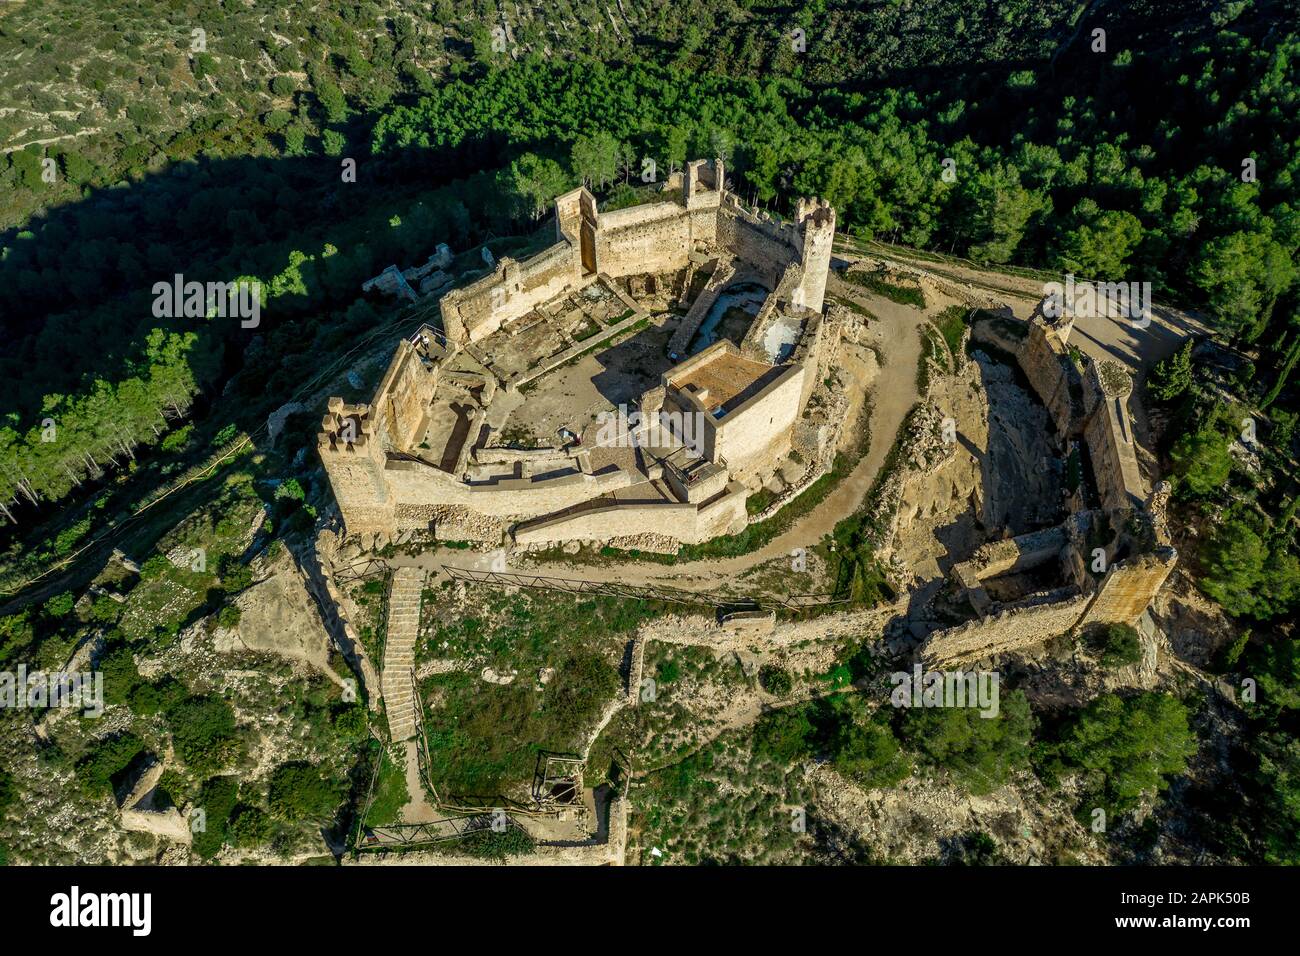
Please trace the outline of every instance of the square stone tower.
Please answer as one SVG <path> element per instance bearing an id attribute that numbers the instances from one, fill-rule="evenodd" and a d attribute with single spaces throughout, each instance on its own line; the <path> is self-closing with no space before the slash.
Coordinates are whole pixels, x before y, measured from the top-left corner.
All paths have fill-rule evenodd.
<path id="1" fill-rule="evenodd" d="M 331 397 L 318 437 L 318 451 L 349 533 L 396 533 L 395 523 L 383 476 L 385 455 L 373 433 L 373 422 L 368 404 L 350 405 L 337 397 Z"/>
<path id="2" fill-rule="evenodd" d="M 797 201 L 795 228 L 796 243 L 801 256 L 802 278 L 792 297 L 795 305 L 819 312 L 823 309 L 825 290 L 832 252 L 836 220 L 835 211 L 826 199 L 802 198 Z"/>

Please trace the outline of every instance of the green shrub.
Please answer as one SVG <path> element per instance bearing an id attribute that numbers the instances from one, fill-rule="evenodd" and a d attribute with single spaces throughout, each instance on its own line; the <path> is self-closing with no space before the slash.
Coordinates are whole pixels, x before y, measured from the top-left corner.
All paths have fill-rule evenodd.
<path id="1" fill-rule="evenodd" d="M 758 676 L 761 686 L 770 693 L 777 696 L 785 696 L 791 692 L 793 685 L 792 678 L 786 670 L 775 664 L 765 664 L 760 668 Z"/>
<path id="2" fill-rule="evenodd" d="M 369 731 L 368 715 L 365 706 L 359 703 L 355 703 L 337 708 L 333 715 L 333 724 L 339 735 L 346 739 L 355 740 L 365 737 Z"/>
<path id="3" fill-rule="evenodd" d="M 471 831 L 453 845 L 456 851 L 475 857 L 501 859 L 514 855 L 523 855 L 533 852 L 535 845 L 533 838 L 518 826 L 509 826 L 503 831 L 498 832 L 491 829 L 487 824 Z"/>
<path id="4" fill-rule="evenodd" d="M 90 530 L 91 524 L 89 517 L 70 525 L 56 536 L 53 546 L 54 552 L 61 557 L 70 554 Z"/>
<path id="5" fill-rule="evenodd" d="M 75 606 L 75 598 L 70 592 L 64 592 L 47 600 L 43 606 L 42 611 L 48 618 L 55 619 L 64 617 L 71 613 Z"/>
<path id="6" fill-rule="evenodd" d="M 1029 745 L 1034 723 L 1027 699 L 1021 690 L 1000 694 L 998 716 L 983 717 L 975 707 L 914 708 L 908 711 L 901 727 L 903 739 L 929 763 L 950 773 L 956 783 L 975 795 L 986 794 L 1008 782 L 1015 771 L 1028 766 L 1030 753 Z"/>
<path id="7" fill-rule="evenodd" d="M 15 784 L 13 775 L 0 768 L 0 821 L 3 821 L 6 811 L 17 802 L 18 790 Z"/>
<path id="8" fill-rule="evenodd" d="M 35 633 L 31 623 L 29 613 L 25 610 L 17 614 L 0 616 L 0 663 L 5 663 L 30 646 L 35 637 Z"/>
<path id="9" fill-rule="evenodd" d="M 203 785 L 194 806 L 203 811 L 203 828 L 194 832 L 192 844 L 194 851 L 203 859 L 212 859 L 226 842 L 229 817 L 237 804 L 238 784 L 233 776 L 219 776 L 207 780 Z"/>
<path id="10" fill-rule="evenodd" d="M 1155 365 L 1148 377 L 1146 387 L 1148 395 L 1160 402 L 1168 402 L 1180 396 L 1190 387 L 1192 379 L 1192 362 L 1191 357 L 1194 341 L 1189 337 L 1178 351 Z"/>
<path id="11" fill-rule="evenodd" d="M 1084 641 L 1100 654 L 1101 664 L 1110 667 L 1133 665 L 1139 663 L 1142 656 L 1140 636 L 1134 627 L 1120 623 L 1112 623 L 1092 628 Z"/>
<path id="12" fill-rule="evenodd" d="M 241 562 L 234 555 L 224 555 L 218 563 L 218 574 L 223 590 L 228 594 L 236 594 L 250 586 L 253 580 L 253 573 L 251 567 Z"/>
<path id="13" fill-rule="evenodd" d="M 862 698 L 855 695 L 837 695 L 822 702 L 817 723 L 827 726 L 824 732 L 835 768 L 846 777 L 867 789 L 892 787 L 912 774 L 912 760 L 903 751 L 890 725 L 890 715 L 885 710 L 869 713 Z"/>
<path id="14" fill-rule="evenodd" d="M 189 692 L 185 685 L 171 677 L 165 677 L 157 682 L 139 682 L 128 692 L 127 701 L 130 711 L 140 716 L 151 716 L 165 711 L 178 705 L 188 696 Z"/>
<path id="15" fill-rule="evenodd" d="M 219 770 L 237 757 L 240 747 L 233 710 L 225 700 L 214 696 L 202 696 L 183 699 L 171 705 L 165 712 L 176 752 L 186 766 L 195 773 L 205 775 Z"/>
<path id="16" fill-rule="evenodd" d="M 772 711 L 763 715 L 755 725 L 754 738 L 754 752 L 782 766 L 787 766 L 812 752 L 813 730 L 806 706 L 795 706 Z"/>
<path id="17" fill-rule="evenodd" d="M 322 822 L 332 814 L 344 798 L 339 782 L 325 777 L 320 767 L 304 762 L 293 762 L 281 765 L 271 774 L 268 797 L 271 813 L 289 821 L 309 821 Z"/>
<path id="18" fill-rule="evenodd" d="M 1069 771 L 1083 774 L 1084 797 L 1080 807 L 1087 809 L 1093 801 L 1103 801 L 1115 814 L 1135 808 L 1143 794 L 1165 789 L 1169 777 L 1184 772 L 1188 758 L 1197 750 L 1196 738 L 1188 726 L 1188 711 L 1180 701 L 1167 694 L 1147 692 L 1126 699 L 1111 693 L 1098 698 L 1081 710 L 1062 728 L 1058 743 L 1049 748 L 1044 767 L 1049 780 Z"/>
<path id="19" fill-rule="evenodd" d="M 160 443 L 161 451 L 172 453 L 181 451 L 190 439 L 194 427 L 191 423 L 166 435 Z"/>
<path id="20" fill-rule="evenodd" d="M 144 742 L 133 733 L 125 732 L 97 741 L 91 748 L 76 764 L 76 772 L 83 789 L 93 793 L 111 792 L 114 778 L 129 766 L 145 749 Z"/>
<path id="21" fill-rule="evenodd" d="M 103 675 L 105 698 L 108 703 L 126 703 L 133 691 L 143 680 L 136 666 L 133 654 L 127 646 L 119 643 L 111 646 L 102 656 L 99 665 L 99 669 Z"/>
<path id="22" fill-rule="evenodd" d="M 227 825 L 227 838 L 233 846 L 246 849 L 264 846 L 270 841 L 274 828 L 272 819 L 260 809 L 254 806 L 242 804 L 235 808 Z"/>

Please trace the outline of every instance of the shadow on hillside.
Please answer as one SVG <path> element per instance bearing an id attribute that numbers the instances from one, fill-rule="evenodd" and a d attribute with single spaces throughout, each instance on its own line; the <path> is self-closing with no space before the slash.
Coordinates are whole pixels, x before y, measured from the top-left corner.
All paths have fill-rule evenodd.
<path id="1" fill-rule="evenodd" d="M 10 385 L 1 413 L 22 437 L 52 416 L 70 442 L 66 456 L 18 459 L 24 466 L 59 468 L 82 481 L 56 502 L 10 504 L 19 524 L 0 527 L 0 549 L 31 556 L 48 551 L 55 536 L 77 520 L 92 519 L 81 545 L 111 528 L 114 540 L 129 526 L 132 546 L 142 554 L 174 524 L 159 518 L 202 501 L 205 488 L 219 489 L 223 471 L 202 476 L 165 507 L 132 519 L 152 488 L 164 486 L 214 453 L 213 434 L 230 424 L 251 434 L 330 363 L 385 334 L 384 323 L 431 315 L 436 302 L 403 310 L 395 300 L 361 292 L 361 284 L 391 264 L 420 265 L 442 241 L 459 252 L 514 232 L 513 203 L 497 184 L 495 169 L 475 172 L 487 153 L 494 165 L 507 157 L 487 143 L 475 141 L 453 153 L 413 148 L 380 158 L 359 157 L 355 182 L 343 182 L 340 157 L 193 159 L 113 188 L 93 190 L 76 202 L 53 207 L 24 227 L 0 233 L 0 329 L 7 347 L 0 356 L 0 373 Z M 90 478 L 79 442 L 97 441 L 117 424 L 95 418 L 96 409 L 63 402 L 51 408 L 45 395 L 80 397 L 101 381 L 114 385 L 133 377 L 149 380 L 148 335 L 153 328 L 198 335 L 184 360 L 202 392 L 182 422 L 170 409 L 152 408 L 154 429 L 194 424 L 178 452 L 136 446 L 134 461 L 95 452 L 105 472 Z M 265 300 L 255 327 L 245 328 L 240 318 L 156 317 L 154 283 L 171 283 L 176 275 L 204 283 L 251 277 L 261 281 Z M 313 438 L 321 409 L 304 408 L 281 443 Z M 368 383 L 341 391 L 348 400 L 365 400 Z M 108 555 L 96 547 L 83 563 L 100 567 Z M 273 450 L 258 436 L 254 452 Z M 88 505 L 97 496 L 108 500 L 97 510 Z"/>

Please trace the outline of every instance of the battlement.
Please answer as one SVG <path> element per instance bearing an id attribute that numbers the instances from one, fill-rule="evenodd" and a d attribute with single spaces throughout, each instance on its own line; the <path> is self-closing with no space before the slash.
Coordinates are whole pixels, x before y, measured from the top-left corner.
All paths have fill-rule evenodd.
<path id="1" fill-rule="evenodd" d="M 836 219 L 836 213 L 828 200 L 815 197 L 797 199 L 795 221 L 806 230 L 817 230 L 823 232 L 829 231 L 833 233 Z"/>
<path id="2" fill-rule="evenodd" d="M 318 434 L 318 447 L 321 454 L 354 455 L 366 452 L 372 435 L 372 424 L 369 404 L 364 403 L 354 404 L 347 403 L 340 397 L 330 397 L 328 404 L 328 412 L 322 419 L 321 430 Z"/>

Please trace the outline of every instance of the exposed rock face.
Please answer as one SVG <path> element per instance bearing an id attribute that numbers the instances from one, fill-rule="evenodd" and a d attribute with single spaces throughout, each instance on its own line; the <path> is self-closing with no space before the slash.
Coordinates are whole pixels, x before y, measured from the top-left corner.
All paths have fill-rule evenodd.
<path id="1" fill-rule="evenodd" d="M 1017 384 L 1011 368 L 977 353 L 976 357 L 988 403 L 989 417 L 987 456 L 982 468 L 985 491 L 984 523 L 989 527 L 1006 527 L 1013 534 L 1021 534 L 1059 519 L 1061 511 L 1061 484 L 1056 452 L 1050 440 L 1049 417 L 1045 409 Z"/>
<path id="2" fill-rule="evenodd" d="M 942 576 L 953 561 L 963 560 L 984 540 L 987 528 L 1021 534 L 1058 521 L 1061 513 L 1060 468 L 1051 440 L 1047 413 L 1015 380 L 1013 369 L 977 351 L 973 360 L 965 362 L 956 374 L 933 377 L 929 397 L 941 417 L 940 436 L 943 453 L 930 468 L 908 474 L 899 507 L 897 548 L 900 557 L 922 581 Z"/>
<path id="3" fill-rule="evenodd" d="M 277 565 L 272 575 L 241 593 L 234 603 L 240 610 L 240 620 L 235 628 L 219 628 L 213 635 L 214 648 L 221 653 L 245 650 L 269 652 L 286 658 L 306 662 L 338 682 L 339 678 L 328 664 L 330 639 L 301 575 L 287 555 Z"/>
<path id="4" fill-rule="evenodd" d="M 193 840 L 190 828 L 175 806 L 160 810 L 154 806 L 155 793 L 165 765 L 161 762 L 155 762 L 142 775 L 121 805 L 121 825 L 126 831 L 149 833 L 177 843 L 189 844 Z"/>

